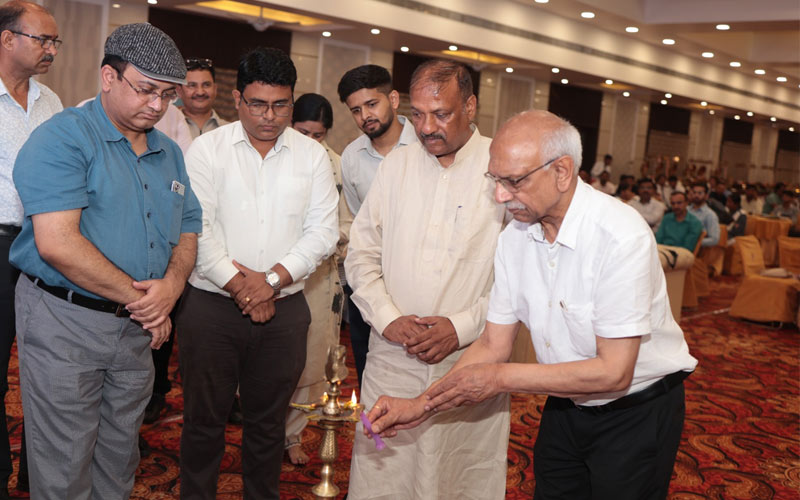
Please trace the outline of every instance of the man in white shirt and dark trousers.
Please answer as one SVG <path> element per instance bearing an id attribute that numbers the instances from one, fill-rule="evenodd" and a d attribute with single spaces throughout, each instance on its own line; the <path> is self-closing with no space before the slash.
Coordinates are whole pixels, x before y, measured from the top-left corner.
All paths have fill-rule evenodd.
<path id="1" fill-rule="evenodd" d="M 488 173 L 496 182 L 495 201 L 505 204 L 516 220 L 502 232 L 495 256 L 495 277 L 485 329 L 445 377 L 414 400 L 381 397 L 369 413 L 374 431 L 390 435 L 400 432 L 392 425 L 415 424 L 460 404 L 468 406 L 506 392 L 548 393 L 534 449 L 535 499 L 609 498 L 634 500 L 666 498 L 683 425 L 685 408 L 683 381 L 698 363 L 690 354 L 682 332 L 672 315 L 652 230 L 632 208 L 587 186 L 576 177 L 582 150 L 578 131 L 569 123 L 546 111 L 530 111 L 510 119 L 492 141 Z M 521 322 L 530 329 L 538 363 L 507 363 Z"/>
<path id="2" fill-rule="evenodd" d="M 338 239 L 337 203 L 338 195 L 326 151 L 320 144 L 290 128 L 296 71 L 289 56 L 275 48 L 258 48 L 244 55 L 240 61 L 234 98 L 239 120 L 197 137 L 186 156 L 187 169 L 203 209 L 203 231 L 199 241 L 197 262 L 178 313 L 180 364 L 184 387 L 184 424 L 181 440 L 181 498 L 215 499 L 219 468 L 225 446 L 224 429 L 238 384 L 243 415 L 242 460 L 244 499 L 278 499 L 287 407 L 305 364 L 309 309 L 302 292 L 304 281 L 322 259 L 332 254 Z"/>
<path id="3" fill-rule="evenodd" d="M 342 193 L 354 217 L 357 214 L 369 190 L 379 165 L 389 152 L 399 147 L 417 142 L 413 126 L 406 118 L 396 113 L 400 102 L 399 93 L 392 88 L 391 74 L 384 67 L 369 64 L 354 68 L 345 73 L 337 86 L 340 100 L 347 105 L 355 123 L 364 133 L 348 145 L 344 150 L 341 157 L 343 184 Z M 352 290 L 346 285 L 345 290 L 348 295 L 348 321 L 358 380 L 360 387 L 368 349 L 370 326 L 364 322 L 360 312 L 350 297 Z"/>

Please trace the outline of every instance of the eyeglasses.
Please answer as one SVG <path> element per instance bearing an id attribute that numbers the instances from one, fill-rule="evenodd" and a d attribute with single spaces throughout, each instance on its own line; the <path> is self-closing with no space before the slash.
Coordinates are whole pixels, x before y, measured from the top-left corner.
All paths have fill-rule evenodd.
<path id="1" fill-rule="evenodd" d="M 275 116 L 280 117 L 286 117 L 290 115 L 293 103 L 287 102 L 265 103 L 267 102 L 248 102 L 244 95 L 240 94 L 242 100 L 248 108 L 251 115 L 258 117 L 265 115 L 270 108 L 271 108 Z"/>
<path id="2" fill-rule="evenodd" d="M 188 71 L 196 70 L 200 69 L 207 70 L 213 68 L 213 62 L 211 59 L 203 58 L 192 58 L 184 60 Z"/>
<path id="3" fill-rule="evenodd" d="M 169 104 L 175 101 L 178 97 L 177 93 L 174 89 L 166 90 L 161 93 L 151 90 L 144 89 L 134 86 L 125 76 L 118 72 L 119 76 L 128 83 L 128 84 L 138 95 L 140 97 L 147 100 L 147 102 L 151 103 L 156 101 L 159 97 L 164 103 Z"/>
<path id="4" fill-rule="evenodd" d="M 21 32 L 16 31 L 12 30 L 7 30 L 17 35 L 25 36 L 38 41 L 43 49 L 48 49 L 53 46 L 57 51 L 63 42 L 62 40 L 56 38 L 44 37 Z"/>
<path id="5" fill-rule="evenodd" d="M 518 192 L 520 187 L 520 183 L 537 171 L 546 167 L 560 158 L 562 156 L 558 156 L 535 168 L 526 174 L 520 177 L 515 179 L 504 177 L 498 177 L 487 171 L 484 176 L 502 185 L 504 189 L 512 193 Z"/>

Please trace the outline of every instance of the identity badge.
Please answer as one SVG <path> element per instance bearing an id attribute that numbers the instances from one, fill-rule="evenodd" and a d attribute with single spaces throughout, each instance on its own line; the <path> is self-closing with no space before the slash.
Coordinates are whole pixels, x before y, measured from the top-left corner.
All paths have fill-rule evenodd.
<path id="1" fill-rule="evenodd" d="M 171 186 L 171 191 L 177 193 L 182 196 L 184 196 L 185 190 L 185 186 L 181 183 L 176 180 L 173 180 Z"/>

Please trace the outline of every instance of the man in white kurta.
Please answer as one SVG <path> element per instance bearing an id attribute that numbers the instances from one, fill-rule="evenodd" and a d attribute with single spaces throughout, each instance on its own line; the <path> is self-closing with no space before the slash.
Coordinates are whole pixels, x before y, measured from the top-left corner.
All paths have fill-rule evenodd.
<path id="1" fill-rule="evenodd" d="M 470 125 L 476 107 L 467 71 L 456 63 L 433 61 L 415 71 L 411 85 L 412 122 L 421 141 L 391 152 L 381 164 L 370 191 L 352 225 L 350 246 L 345 266 L 355 302 L 372 328 L 361 398 L 369 409 L 380 394 L 414 397 L 449 370 L 466 346 L 473 342 L 482 330 L 493 280 L 492 258 L 504 217 L 504 208 L 493 202 L 493 183 L 486 178 L 489 141 Z M 504 496 L 509 423 L 508 398 L 504 394 L 475 407 L 434 417 L 415 429 L 393 439 L 387 448 L 379 452 L 359 428 L 354 443 L 348 497 L 352 499 L 492 499 Z"/>

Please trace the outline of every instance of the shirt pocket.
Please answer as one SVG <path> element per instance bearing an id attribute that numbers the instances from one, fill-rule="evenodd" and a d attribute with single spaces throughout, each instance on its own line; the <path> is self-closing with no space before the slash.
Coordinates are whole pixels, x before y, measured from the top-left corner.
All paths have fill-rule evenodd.
<path id="1" fill-rule="evenodd" d="M 184 196 L 176 192 L 171 191 L 167 191 L 163 196 L 166 218 L 166 233 L 167 240 L 172 247 L 176 246 L 180 240 L 183 211 Z"/>
<path id="2" fill-rule="evenodd" d="M 574 350 L 583 357 L 588 358 L 596 357 L 596 339 L 593 330 L 593 303 L 577 303 L 575 304 L 566 304 L 561 308 L 563 316 L 569 335 L 570 342 Z"/>

